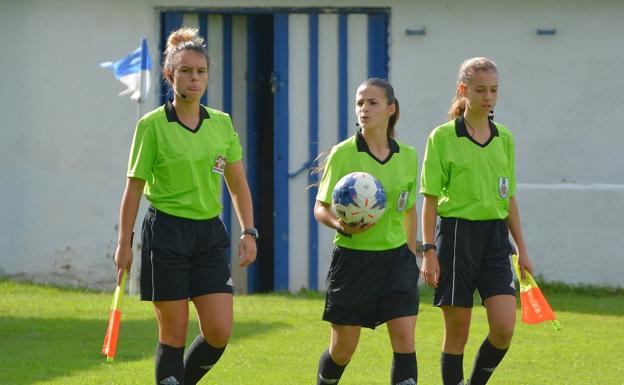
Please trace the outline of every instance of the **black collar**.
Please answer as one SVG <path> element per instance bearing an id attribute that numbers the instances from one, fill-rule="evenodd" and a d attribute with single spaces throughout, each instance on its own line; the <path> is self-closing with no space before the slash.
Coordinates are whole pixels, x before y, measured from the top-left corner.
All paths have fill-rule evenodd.
<path id="1" fill-rule="evenodd" d="M 168 100 L 164 106 L 165 112 L 168 122 L 176 122 L 184 128 L 189 131 L 194 133 L 199 131 L 204 119 L 211 119 L 207 111 L 204 106 L 200 105 L 199 116 L 200 118 L 197 127 L 194 129 L 187 127 L 184 123 L 180 121 L 175 110 L 171 100 Z"/>
<path id="2" fill-rule="evenodd" d="M 385 160 L 381 160 L 375 157 L 371 152 L 364 138 L 360 129 L 356 134 L 356 145 L 358 152 L 364 152 L 368 153 L 371 157 L 381 164 L 387 163 L 391 158 L 394 153 L 399 153 L 400 150 L 397 142 L 392 138 L 388 136 L 388 140 L 390 151 L 388 156 Z"/>
<path id="3" fill-rule="evenodd" d="M 486 147 L 493 139 L 495 137 L 499 136 L 499 132 L 495 124 L 490 120 L 488 121 L 490 129 L 491 134 L 489 139 L 483 144 L 476 141 L 469 133 L 466 126 L 463 116 L 460 116 L 455 119 L 455 129 L 457 137 L 465 137 L 474 143 L 482 147 Z"/>

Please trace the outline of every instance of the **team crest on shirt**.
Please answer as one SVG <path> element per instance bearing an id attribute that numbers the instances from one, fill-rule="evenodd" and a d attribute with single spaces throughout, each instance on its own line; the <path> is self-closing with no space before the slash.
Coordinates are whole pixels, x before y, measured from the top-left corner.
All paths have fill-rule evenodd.
<path id="1" fill-rule="evenodd" d="M 402 212 L 405 210 L 408 197 L 408 191 L 406 190 L 402 190 L 398 197 L 396 208 L 397 212 Z"/>
<path id="2" fill-rule="evenodd" d="M 226 162 L 226 158 L 220 155 L 218 155 L 215 160 L 212 170 L 214 172 L 223 175 L 224 173 Z"/>
<path id="3" fill-rule="evenodd" d="M 499 177 L 499 185 L 498 189 L 499 195 L 502 199 L 507 199 L 509 194 L 509 178 L 505 177 Z"/>

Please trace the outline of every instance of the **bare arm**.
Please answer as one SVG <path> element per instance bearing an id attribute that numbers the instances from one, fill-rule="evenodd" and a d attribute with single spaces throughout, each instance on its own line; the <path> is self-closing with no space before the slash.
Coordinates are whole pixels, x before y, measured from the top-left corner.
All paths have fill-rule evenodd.
<path id="1" fill-rule="evenodd" d="M 415 204 L 413 207 L 406 211 L 404 218 L 403 225 L 406 233 L 407 241 L 408 248 L 412 251 L 412 253 L 416 254 L 417 244 L 417 240 L 418 216 L 416 206 Z"/>
<path id="2" fill-rule="evenodd" d="M 133 178 L 127 178 L 126 186 L 122 198 L 119 216 L 119 230 L 118 243 L 115 255 L 115 259 L 117 278 L 117 283 L 121 283 L 121 278 L 123 271 L 129 271 L 132 263 L 132 238 L 133 230 L 145 182 L 144 180 Z"/>
<path id="3" fill-rule="evenodd" d="M 437 207 L 438 199 L 436 196 L 428 195 L 424 195 L 424 199 L 422 213 L 422 222 L 423 244 L 435 244 L 435 231 L 437 215 Z M 439 275 L 439 264 L 436 250 L 431 249 L 423 253 L 423 261 L 421 269 L 421 275 L 426 283 L 434 287 L 437 287 Z"/>
<path id="4" fill-rule="evenodd" d="M 533 266 L 529 259 L 523 237 L 521 226 L 518 206 L 515 197 L 510 197 L 509 214 L 507 220 L 507 224 L 518 253 L 518 262 L 522 278 L 526 277 L 524 273 L 525 269 L 529 271 L 529 273 L 533 274 Z"/>
<path id="5" fill-rule="evenodd" d="M 254 228 L 253 208 L 250 189 L 246 178 L 242 161 L 237 161 L 226 165 L 224 174 L 226 183 L 230 194 L 235 211 L 242 229 Z M 243 235 L 239 247 L 240 266 L 248 266 L 255 260 L 257 251 L 255 239 L 249 235 Z"/>

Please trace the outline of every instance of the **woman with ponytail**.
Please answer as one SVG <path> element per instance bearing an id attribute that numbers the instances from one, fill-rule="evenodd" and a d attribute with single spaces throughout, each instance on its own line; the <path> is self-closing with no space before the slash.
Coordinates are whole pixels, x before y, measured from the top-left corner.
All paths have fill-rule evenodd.
<path id="1" fill-rule="evenodd" d="M 419 270 L 415 257 L 417 224 L 417 214 L 415 206 L 417 170 L 417 154 L 413 147 L 405 145 L 395 139 L 395 125 L 399 116 L 399 107 L 392 86 L 384 79 L 372 78 L 362 83 L 357 90 L 355 110 L 360 128 L 356 134 L 333 147 L 321 169 L 323 173 L 316 199 L 314 214 L 318 222 L 336 230 L 331 265 L 327 279 L 328 284 L 323 319 L 331 323 L 330 347 L 321 355 L 315 384 L 337 384 L 356 349 L 362 327 L 373 328 L 386 322 L 393 351 L 391 385 L 415 385 L 417 381 L 417 369 L 414 338 L 414 333 L 419 302 L 418 286 Z M 333 189 L 339 178 L 352 172 L 368 172 L 380 180 L 387 194 L 387 205 L 384 213 L 375 224 L 348 224 L 338 218 L 330 209 Z"/>
<path id="2" fill-rule="evenodd" d="M 126 186 L 121 205 L 119 238 L 115 258 L 118 280 L 132 265 L 132 235 L 141 196 L 145 195 L 150 204 L 144 219 L 141 238 L 141 300 L 152 301 L 158 322 L 159 332 L 155 361 L 155 384 L 160 385 L 194 385 L 215 365 L 224 351 L 232 330 L 233 316 L 233 282 L 230 274 L 229 237 L 219 217 L 222 207 L 220 198 L 221 180 L 225 179 L 242 230 L 238 252 L 240 266 L 247 266 L 255 260 L 257 231 L 253 227 L 253 214 L 251 196 L 242 163 L 242 149 L 228 114 L 201 105 L 200 100 L 207 88 L 209 59 L 203 39 L 197 36 L 197 29 L 183 28 L 171 33 L 165 48 L 162 75 L 173 91 L 173 100 L 143 116 L 137 124 L 130 154 Z M 184 354 L 189 316 L 189 299 L 195 305 L 201 331 Z"/>
<path id="3" fill-rule="evenodd" d="M 515 289 L 510 260 L 513 249 L 508 237 L 511 233 L 518 254 L 521 273 L 533 271 L 522 235 L 518 207 L 515 197 L 516 188 L 513 135 L 506 127 L 493 121 L 491 115 L 497 100 L 498 86 L 498 72 L 495 64 L 487 58 L 477 57 L 465 61 L 460 67 L 455 96 L 449 111 L 449 122 L 434 129 L 429 136 L 422 167 L 420 192 L 424 195 L 422 214 L 423 249 L 424 255 L 421 274 L 425 282 L 435 288 L 434 306 L 441 307 L 445 325 L 441 359 L 443 385 L 463 384 L 463 355 L 469 332 L 474 290 L 478 290 L 488 318 L 489 332 L 478 351 L 468 385 L 482 385 L 486 383 L 506 353 L 510 345 L 514 329 L 516 310 Z M 436 220 L 440 217 L 436 235 Z"/>

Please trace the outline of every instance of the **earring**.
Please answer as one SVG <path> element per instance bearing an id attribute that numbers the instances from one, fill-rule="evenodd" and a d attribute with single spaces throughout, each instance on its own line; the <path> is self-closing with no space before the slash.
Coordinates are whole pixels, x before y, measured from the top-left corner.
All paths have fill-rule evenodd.
<path id="1" fill-rule="evenodd" d="M 494 111 L 491 110 L 488 115 L 488 119 L 491 121 L 495 120 L 494 119 Z"/>

